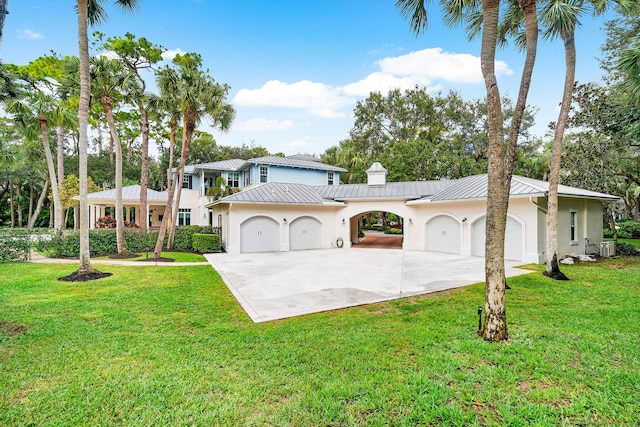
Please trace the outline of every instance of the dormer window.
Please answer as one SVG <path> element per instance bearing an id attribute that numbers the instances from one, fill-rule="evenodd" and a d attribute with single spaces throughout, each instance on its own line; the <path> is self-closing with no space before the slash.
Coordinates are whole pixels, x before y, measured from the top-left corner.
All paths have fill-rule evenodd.
<path id="1" fill-rule="evenodd" d="M 228 172 L 227 177 L 227 185 L 233 188 L 238 188 L 239 186 L 239 173 L 237 172 Z"/>
<path id="2" fill-rule="evenodd" d="M 259 182 L 262 183 L 267 183 L 268 181 L 268 167 L 266 166 L 260 166 L 259 169 Z"/>

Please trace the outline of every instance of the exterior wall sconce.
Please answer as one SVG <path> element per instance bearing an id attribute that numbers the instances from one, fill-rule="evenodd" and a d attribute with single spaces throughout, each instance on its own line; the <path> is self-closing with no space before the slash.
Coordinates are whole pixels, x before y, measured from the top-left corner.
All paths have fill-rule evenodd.
<path id="1" fill-rule="evenodd" d="M 345 220 L 344 217 L 342 220 L 342 224 L 345 224 Z"/>
<path id="2" fill-rule="evenodd" d="M 409 218 L 409 224 L 412 224 L 412 220 L 413 219 Z"/>

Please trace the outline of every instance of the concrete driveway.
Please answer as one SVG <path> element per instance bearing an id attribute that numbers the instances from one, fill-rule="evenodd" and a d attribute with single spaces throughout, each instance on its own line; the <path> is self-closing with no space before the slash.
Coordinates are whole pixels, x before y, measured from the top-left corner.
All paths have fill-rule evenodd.
<path id="1" fill-rule="evenodd" d="M 306 314 L 372 303 L 455 288 L 484 281 L 484 258 L 470 257 L 434 252 L 380 249 L 364 249 L 350 248 L 283 252 L 206 255 L 207 260 L 219 273 L 230 290 L 254 322 L 262 322 Z M 529 271 L 513 267 L 522 262 L 507 261 L 507 277 L 529 273 Z"/>

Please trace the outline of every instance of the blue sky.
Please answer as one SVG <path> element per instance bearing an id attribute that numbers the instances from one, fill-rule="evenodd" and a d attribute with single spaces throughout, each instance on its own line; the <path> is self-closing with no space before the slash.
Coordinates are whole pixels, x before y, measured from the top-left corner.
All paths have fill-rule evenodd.
<path id="1" fill-rule="evenodd" d="M 201 129 L 212 133 L 219 144 L 235 146 L 255 142 L 272 152 L 320 154 L 347 137 L 353 122 L 352 112 L 357 100 L 365 98 L 371 90 L 385 92 L 393 87 L 410 88 L 417 84 L 436 90 L 457 90 L 466 98 L 482 98 L 485 93 L 479 66 L 480 40 L 468 42 L 462 30 L 445 28 L 435 7 L 431 9 L 429 30 L 416 38 L 394 7 L 394 1 L 362 0 L 271 0 L 220 1 L 216 0 L 142 0 L 139 10 L 131 15 L 111 7 L 112 1 L 105 0 L 110 20 L 95 29 L 109 36 L 123 36 L 127 31 L 165 47 L 167 59 L 177 52 L 196 52 L 202 55 L 204 64 L 216 80 L 231 85 L 230 100 L 236 109 L 237 117 L 230 131 L 223 134 L 202 123 Z M 6 63 L 24 64 L 52 50 L 61 55 L 77 55 L 77 20 L 72 0 L 10 0 L 0 50 L 0 58 Z M 543 137 L 549 122 L 556 119 L 564 81 L 564 56 L 561 41 L 541 42 L 528 103 L 539 108 L 535 133 Z M 604 37 L 603 19 L 586 16 L 576 34 L 578 82 L 598 81 L 602 75 L 597 60 Z M 522 54 L 511 49 L 498 51 L 500 88 L 503 95 L 513 97 L 517 94 L 522 64 Z"/>

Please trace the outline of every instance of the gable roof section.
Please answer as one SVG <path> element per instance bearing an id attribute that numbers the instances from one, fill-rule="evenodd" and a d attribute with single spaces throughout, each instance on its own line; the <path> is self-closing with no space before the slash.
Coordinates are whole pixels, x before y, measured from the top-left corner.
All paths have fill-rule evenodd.
<path id="1" fill-rule="evenodd" d="M 323 198 L 336 200 L 373 199 L 378 198 L 417 199 L 435 194 L 452 184 L 453 181 L 441 180 L 443 181 L 423 181 L 401 182 L 392 182 L 381 185 L 355 184 L 347 184 L 328 186 L 319 186 L 313 187 Z"/>
<path id="2" fill-rule="evenodd" d="M 106 201 L 114 202 L 116 199 L 116 188 L 87 194 L 89 202 Z M 140 185 L 124 186 L 122 192 L 122 196 L 123 202 L 128 203 L 135 202 L 139 203 L 140 199 Z M 147 199 L 148 203 L 157 202 L 166 203 L 168 199 L 166 192 L 159 192 L 148 188 L 147 193 Z"/>
<path id="3" fill-rule="evenodd" d="M 185 166 L 185 173 L 190 174 L 194 173 L 197 170 L 207 170 L 230 171 L 236 171 L 240 169 L 244 164 L 245 166 L 246 161 L 241 159 L 230 159 L 221 161 L 205 163 L 188 165 Z"/>
<path id="4" fill-rule="evenodd" d="M 418 202 L 432 202 L 483 199 L 487 198 L 488 174 L 482 174 L 461 178 L 431 197 L 424 197 Z M 549 183 L 544 181 L 518 176 L 514 175 L 511 182 L 510 197 L 546 197 L 548 193 Z M 560 196 L 597 199 L 602 200 L 616 200 L 618 197 L 596 192 L 563 185 L 559 185 L 558 192 Z"/>
<path id="5" fill-rule="evenodd" d="M 339 172 L 347 172 L 346 169 L 322 163 L 318 161 L 305 160 L 291 157 L 267 156 L 246 160 L 247 165 L 242 166 L 245 168 L 250 164 L 255 165 L 268 165 L 307 169 L 315 170 Z"/>
<path id="6" fill-rule="evenodd" d="M 266 184 L 257 185 L 235 194 L 231 195 L 207 205 L 207 207 L 223 203 L 245 203 L 268 204 L 295 204 L 318 205 L 342 205 L 331 200 L 325 199 L 318 194 L 312 187 L 302 184 L 274 183 L 264 183 Z"/>

